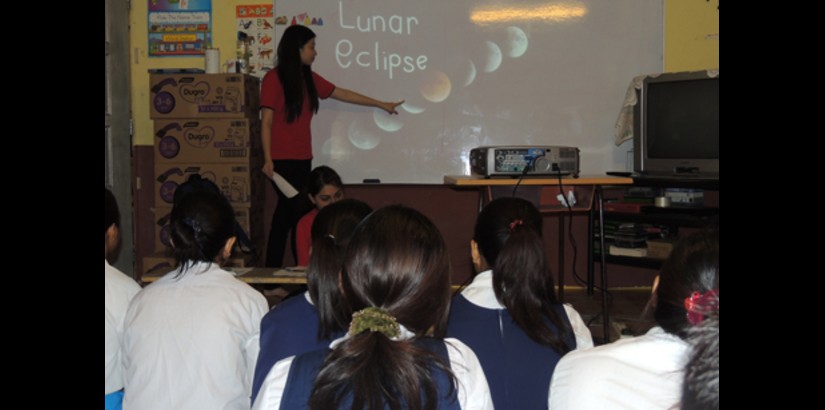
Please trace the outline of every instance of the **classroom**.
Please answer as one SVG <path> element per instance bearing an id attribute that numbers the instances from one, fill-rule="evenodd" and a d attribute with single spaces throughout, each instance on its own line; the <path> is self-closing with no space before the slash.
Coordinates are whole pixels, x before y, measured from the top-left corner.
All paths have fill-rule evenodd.
<path id="1" fill-rule="evenodd" d="M 110 270 L 118 272 L 139 286 L 118 282 L 129 297 L 181 272 L 180 223 L 192 220 L 175 209 L 185 195 L 176 189 L 195 179 L 209 182 L 229 203 L 236 237 L 221 265 L 254 293 L 242 297 L 266 301 L 248 337 L 258 339 L 265 313 L 304 293 L 312 306 L 307 270 L 315 242 L 310 229 L 327 205 L 353 198 L 377 211 L 401 205 L 425 216 L 443 237 L 451 290 L 460 298 L 483 274 L 472 250 L 480 246 L 478 231 L 485 207 L 511 197 L 527 200 L 541 215 L 537 228 L 553 301 L 573 307 L 595 348 L 647 335 L 661 325 L 654 317 L 656 287 L 682 242 L 718 229 L 718 139 L 719 1 L 709 0 L 451 1 L 348 0 L 336 1 L 153 0 L 126 5 L 106 0 L 106 78 L 107 291 Z M 297 82 L 286 82 L 280 48 L 293 34 L 302 38 L 296 64 Z M 107 334 L 107 406 L 111 391 L 125 393 L 124 407 L 141 408 L 145 398 L 129 399 L 128 386 L 110 382 Z M 495 407 L 505 406 L 485 359 L 479 354 Z M 699 292 L 698 305 L 712 299 L 718 333 L 718 277 L 715 288 Z M 664 142 L 655 141 L 655 127 L 675 127 L 686 132 Z M 573 401 L 545 403 L 549 408 L 582 408 Z M 116 220 L 108 218 L 110 193 L 118 209 Z M 667 123 L 654 120 L 672 106 L 678 115 L 661 115 Z M 231 408 L 250 408 L 255 402 L 247 401 Z"/>

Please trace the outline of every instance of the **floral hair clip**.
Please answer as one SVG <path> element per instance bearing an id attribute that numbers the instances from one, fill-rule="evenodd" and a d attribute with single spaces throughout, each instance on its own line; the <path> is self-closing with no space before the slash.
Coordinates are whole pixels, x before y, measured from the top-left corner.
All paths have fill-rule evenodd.
<path id="1" fill-rule="evenodd" d="M 523 225 L 523 220 L 519 219 L 516 219 L 509 224 L 509 230 L 512 232 L 515 228 L 517 226 Z"/>
<path id="2" fill-rule="evenodd" d="M 353 336 L 365 331 L 378 332 L 382 333 L 389 338 L 397 338 L 400 334 L 400 326 L 397 322 L 396 318 L 387 311 L 378 307 L 368 307 L 353 314 L 348 333 Z"/>
<path id="3" fill-rule="evenodd" d="M 701 323 L 706 315 L 714 310 L 718 310 L 719 304 L 719 289 L 711 289 L 702 294 L 695 290 L 689 297 L 685 298 L 685 308 L 688 322 L 693 325 L 697 325 Z"/>

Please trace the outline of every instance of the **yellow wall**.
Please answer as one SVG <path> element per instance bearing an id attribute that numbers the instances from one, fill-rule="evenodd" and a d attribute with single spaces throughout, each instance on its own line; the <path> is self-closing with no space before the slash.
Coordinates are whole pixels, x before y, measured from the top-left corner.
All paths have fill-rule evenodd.
<path id="1" fill-rule="evenodd" d="M 704 69 L 719 68 L 719 0 L 665 0 L 664 51 L 664 71 L 668 72 L 679 71 L 691 71 Z"/>
<path id="2" fill-rule="evenodd" d="M 132 2 L 129 19 L 130 21 L 131 104 L 134 130 L 133 145 L 153 145 L 153 124 L 149 116 L 150 95 L 148 68 L 204 68 L 204 57 L 174 58 L 148 58 L 148 44 L 147 21 L 148 5 L 146 0 L 137 0 Z M 212 45 L 220 50 L 221 62 L 234 58 L 236 45 L 237 33 L 235 11 L 236 5 L 271 4 L 272 0 L 212 0 Z"/>

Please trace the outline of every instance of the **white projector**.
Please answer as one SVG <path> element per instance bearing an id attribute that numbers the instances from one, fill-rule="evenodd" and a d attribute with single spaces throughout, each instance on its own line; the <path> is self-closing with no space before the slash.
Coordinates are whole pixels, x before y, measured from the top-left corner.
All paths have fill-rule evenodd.
<path id="1" fill-rule="evenodd" d="M 471 150 L 469 155 L 471 174 L 488 177 L 501 176 L 544 175 L 571 175 L 578 177 L 580 169 L 579 149 L 574 147 L 548 146 L 482 146 Z"/>

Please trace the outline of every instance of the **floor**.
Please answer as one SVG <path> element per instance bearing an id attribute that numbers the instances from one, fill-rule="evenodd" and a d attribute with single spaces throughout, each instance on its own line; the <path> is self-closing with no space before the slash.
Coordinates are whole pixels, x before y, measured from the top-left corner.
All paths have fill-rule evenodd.
<path id="1" fill-rule="evenodd" d="M 643 334 L 655 325 L 651 313 L 645 311 L 650 297 L 651 287 L 638 287 L 636 288 L 615 288 L 609 290 L 608 301 L 608 309 L 610 340 L 615 341 L 622 335 L 629 335 L 633 336 Z M 589 326 L 596 345 L 603 344 L 604 326 L 603 328 L 601 293 L 595 292 L 593 296 L 588 296 L 584 289 L 569 289 L 565 290 L 564 299 L 565 303 L 569 303 L 579 312 L 583 319 Z"/>

